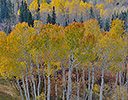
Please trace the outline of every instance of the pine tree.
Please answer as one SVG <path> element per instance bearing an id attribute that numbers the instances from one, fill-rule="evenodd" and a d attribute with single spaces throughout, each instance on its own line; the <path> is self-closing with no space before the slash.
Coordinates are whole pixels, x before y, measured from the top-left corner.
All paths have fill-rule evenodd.
<path id="1" fill-rule="evenodd" d="M 51 23 L 54 25 L 55 23 L 56 25 L 56 18 L 55 7 L 53 5 L 52 17 Z"/>
<path id="2" fill-rule="evenodd" d="M 83 23 L 83 17 L 81 17 L 80 22 Z"/>
<path id="3" fill-rule="evenodd" d="M 77 22 L 75 18 L 74 18 L 73 22 Z"/>
<path id="4" fill-rule="evenodd" d="M 105 22 L 104 29 L 105 31 L 109 31 L 110 29 L 110 23 L 109 25 L 110 19 L 108 17 Z"/>
<path id="5" fill-rule="evenodd" d="M 65 25 L 65 27 L 68 26 L 68 22 L 66 20 Z"/>
<path id="6" fill-rule="evenodd" d="M 89 19 L 95 19 L 94 12 L 93 13 L 93 9 L 94 8 L 90 7 Z"/>
<path id="7" fill-rule="evenodd" d="M 98 25 L 101 27 L 99 28 L 103 28 L 103 22 L 100 16 L 99 14 L 97 19 L 98 21 Z"/>
<path id="8" fill-rule="evenodd" d="M 32 25 L 33 26 L 34 21 L 32 17 L 32 15 L 29 9 L 28 8 L 26 1 L 24 3 L 22 0 L 21 4 L 20 9 L 19 21 L 22 23 L 23 22 L 27 22 L 29 26 Z"/>
<path id="9" fill-rule="evenodd" d="M 51 24 L 51 20 L 52 20 L 51 16 L 48 14 L 47 20 L 48 21 L 46 22 Z"/>

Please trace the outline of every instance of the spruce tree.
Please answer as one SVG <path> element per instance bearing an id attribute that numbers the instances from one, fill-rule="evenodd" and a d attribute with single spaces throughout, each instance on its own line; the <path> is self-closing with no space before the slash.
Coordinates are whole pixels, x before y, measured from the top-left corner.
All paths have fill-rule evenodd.
<path id="1" fill-rule="evenodd" d="M 110 24 L 110 19 L 108 17 L 105 22 L 104 29 L 105 31 L 109 31 L 110 30 L 110 26 L 109 22 Z"/>
<path id="2" fill-rule="evenodd" d="M 73 22 L 77 22 L 75 18 L 74 18 Z"/>
<path id="3" fill-rule="evenodd" d="M 94 8 L 90 7 L 89 18 L 90 19 L 95 19 L 94 12 L 93 13 L 93 9 Z"/>
<path id="4" fill-rule="evenodd" d="M 68 26 L 68 22 L 66 20 L 65 25 L 65 27 Z"/>
<path id="5" fill-rule="evenodd" d="M 103 22 L 100 16 L 101 15 L 98 15 L 97 19 L 98 21 L 98 25 L 101 27 L 99 28 L 103 28 Z"/>
<path id="6" fill-rule="evenodd" d="M 20 9 L 19 21 L 22 23 L 23 22 L 27 22 L 29 26 L 32 25 L 33 26 L 34 21 L 32 17 L 32 15 L 29 9 L 28 8 L 26 1 L 24 3 L 22 0 L 21 4 Z"/>
<path id="7" fill-rule="evenodd" d="M 51 24 L 51 20 L 52 20 L 51 16 L 48 14 L 47 20 L 48 21 L 46 22 Z"/>
<path id="8" fill-rule="evenodd" d="M 81 23 L 83 23 L 83 17 L 81 17 L 80 22 Z"/>
<path id="9" fill-rule="evenodd" d="M 55 23 L 56 25 L 56 18 L 55 7 L 53 5 L 52 17 L 51 23 L 54 25 Z"/>

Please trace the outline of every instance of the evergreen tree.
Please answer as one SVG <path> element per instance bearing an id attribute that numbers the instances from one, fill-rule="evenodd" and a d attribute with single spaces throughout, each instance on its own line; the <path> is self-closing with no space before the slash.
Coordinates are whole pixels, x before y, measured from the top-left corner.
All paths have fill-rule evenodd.
<path id="1" fill-rule="evenodd" d="M 37 12 L 36 16 L 36 20 L 39 20 L 40 18 L 40 12 L 39 14 L 40 8 L 40 4 L 39 0 L 37 0 L 38 5 L 38 9 L 35 11 Z"/>
<path id="2" fill-rule="evenodd" d="M 65 27 L 68 26 L 68 22 L 66 20 L 65 25 Z"/>
<path id="3" fill-rule="evenodd" d="M 93 9 L 94 8 L 90 7 L 89 19 L 95 19 L 94 12 L 93 13 Z"/>
<path id="4" fill-rule="evenodd" d="M 6 7 L 7 3 L 6 5 L 6 0 L 0 0 L 0 21 L 3 22 L 1 21 L 5 19 L 6 11 Z"/>
<path id="5" fill-rule="evenodd" d="M 51 16 L 48 14 L 47 20 L 48 21 L 46 22 L 51 24 L 51 20 L 52 20 Z"/>
<path id="6" fill-rule="evenodd" d="M 32 17 L 32 15 L 29 9 L 28 8 L 26 1 L 24 3 L 22 0 L 21 4 L 20 9 L 19 21 L 22 22 L 27 22 L 29 26 L 32 25 L 33 26 L 34 21 Z"/>
<path id="7" fill-rule="evenodd" d="M 103 28 L 103 22 L 100 16 L 99 14 L 97 19 L 98 21 L 98 25 L 101 27 L 99 28 Z"/>
<path id="8" fill-rule="evenodd" d="M 77 22 L 75 18 L 74 18 L 73 22 Z"/>
<path id="9" fill-rule="evenodd" d="M 109 22 L 110 24 L 110 19 L 108 17 L 105 22 L 104 29 L 105 31 L 109 31 L 110 30 L 110 26 Z"/>
<path id="10" fill-rule="evenodd" d="M 52 17 L 51 23 L 54 25 L 56 22 L 56 18 L 55 7 L 53 5 Z"/>
<path id="11" fill-rule="evenodd" d="M 83 17 L 81 17 L 80 22 L 83 23 Z"/>

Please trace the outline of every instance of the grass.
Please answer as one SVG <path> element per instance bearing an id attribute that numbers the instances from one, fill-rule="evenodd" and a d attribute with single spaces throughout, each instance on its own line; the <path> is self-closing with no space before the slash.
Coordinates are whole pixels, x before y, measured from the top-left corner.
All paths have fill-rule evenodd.
<path id="1" fill-rule="evenodd" d="M 15 89 L 11 87 L 8 83 L 8 82 L 3 79 L 2 78 L 0 75 L 0 100 L 20 100 L 20 96 L 18 94 L 15 90 Z"/>

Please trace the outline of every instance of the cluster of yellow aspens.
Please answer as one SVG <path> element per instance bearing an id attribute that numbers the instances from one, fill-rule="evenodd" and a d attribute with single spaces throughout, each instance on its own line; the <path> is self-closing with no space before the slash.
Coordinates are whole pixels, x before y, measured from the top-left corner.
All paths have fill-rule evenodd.
<path id="1" fill-rule="evenodd" d="M 96 20 L 92 20 L 92 19 L 88 21 L 83 22 L 85 23 L 74 22 L 65 28 L 61 27 L 63 26 L 48 24 L 43 24 L 39 21 L 35 21 L 34 23 L 34 27 L 28 26 L 28 24 L 24 22 L 25 23 L 20 23 L 15 26 L 12 31 L 7 37 L 4 32 L 0 32 L 0 74 L 5 78 L 11 78 L 15 77 L 22 80 L 23 82 L 23 77 L 30 78 L 34 85 L 33 76 L 32 78 L 33 73 L 37 73 L 39 78 L 41 74 L 42 70 L 44 70 L 43 71 L 47 77 L 49 77 L 54 74 L 54 70 L 61 70 L 61 65 L 65 66 L 70 69 L 69 70 L 70 72 L 74 68 L 83 64 L 87 61 L 92 62 L 96 61 L 97 62 L 102 62 L 103 66 L 110 69 L 114 66 L 118 65 L 123 62 L 124 59 L 127 55 L 127 36 L 125 32 L 124 31 L 123 25 L 124 23 L 118 19 L 117 19 L 112 22 L 110 31 L 108 32 L 101 33 L 100 27 L 98 25 L 98 21 Z M 122 69 L 117 69 L 115 67 L 115 71 L 120 70 Z M 38 97 L 41 94 L 37 94 Z M 106 64 L 106 66 L 103 65 Z M 96 58 L 98 57 L 99 59 Z"/>

